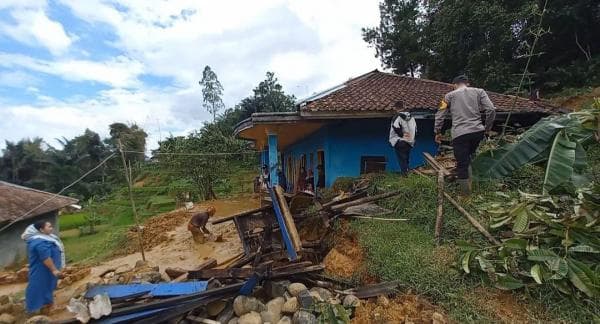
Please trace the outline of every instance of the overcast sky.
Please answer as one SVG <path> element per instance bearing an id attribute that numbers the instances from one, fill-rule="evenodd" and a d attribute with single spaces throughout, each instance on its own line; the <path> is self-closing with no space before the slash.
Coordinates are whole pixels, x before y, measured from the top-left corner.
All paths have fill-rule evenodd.
<path id="1" fill-rule="evenodd" d="M 38 1 L 32 0 L 0 0 L 0 148 L 4 146 L 4 140 L 16 141 L 22 138 L 40 136 L 52 145 L 56 145 L 54 138 L 77 136 L 87 127 L 106 137 L 111 122 L 136 122 L 150 134 L 149 147 L 155 147 L 158 139 L 172 134 L 179 135 L 200 127 L 211 117 L 201 106 L 201 89 L 198 83 L 205 65 L 210 65 L 217 74 L 224 88 L 224 102 L 229 108 L 250 94 L 252 89 L 264 78 L 266 71 L 274 71 L 287 92 L 300 98 L 380 67 L 373 50 L 361 38 L 361 27 L 378 25 L 378 0 L 241 0 L 237 1 L 217 0 L 127 0 L 123 1 L 77 0 Z"/>

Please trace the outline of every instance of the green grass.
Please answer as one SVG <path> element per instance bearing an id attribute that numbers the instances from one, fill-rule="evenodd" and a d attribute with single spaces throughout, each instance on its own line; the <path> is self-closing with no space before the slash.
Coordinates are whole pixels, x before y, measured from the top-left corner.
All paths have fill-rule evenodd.
<path id="1" fill-rule="evenodd" d="M 443 243 L 439 248 L 434 245 L 434 231 L 436 203 L 436 191 L 435 178 L 426 178 L 412 173 L 408 178 L 401 178 L 396 175 L 383 175 L 374 180 L 376 190 L 403 190 L 401 195 L 380 202 L 382 206 L 394 210 L 394 214 L 388 217 L 409 218 L 409 222 L 394 222 L 358 220 L 352 222 L 352 228 L 359 236 L 359 240 L 366 252 L 369 272 L 384 280 L 399 280 L 405 291 L 409 291 L 428 297 L 431 301 L 444 307 L 452 320 L 458 322 L 497 322 L 503 320 L 494 312 L 495 304 L 489 298 L 497 293 L 497 289 L 487 286 L 478 276 L 468 276 L 458 271 L 455 262 L 458 251 L 454 245 L 454 240 L 463 239 L 482 243 L 484 239 L 453 206 L 446 203 L 444 209 Z M 592 322 L 593 310 L 590 306 L 546 289 L 531 289 L 514 293 L 516 312 L 523 312 L 522 318 L 533 321 L 546 321 L 548 317 L 558 321 L 573 322 Z M 516 195 L 514 188 L 518 187 L 532 189 L 538 185 L 534 182 L 526 186 L 527 178 L 539 174 L 539 170 L 534 167 L 527 167 L 516 176 L 511 184 L 485 183 L 477 185 L 471 202 L 464 204 L 465 208 L 485 226 L 487 220 L 478 213 L 475 206 L 493 200 L 498 189 L 511 190 L 509 194 Z M 452 184 L 448 184 L 447 189 L 452 193 L 454 188 Z M 484 291 L 486 296 L 478 296 L 479 291 Z"/>
<path id="2" fill-rule="evenodd" d="M 61 231 L 66 230 L 76 229 L 87 224 L 85 217 L 87 214 L 87 212 L 82 211 L 77 213 L 61 215 L 59 218 L 59 228 Z"/>

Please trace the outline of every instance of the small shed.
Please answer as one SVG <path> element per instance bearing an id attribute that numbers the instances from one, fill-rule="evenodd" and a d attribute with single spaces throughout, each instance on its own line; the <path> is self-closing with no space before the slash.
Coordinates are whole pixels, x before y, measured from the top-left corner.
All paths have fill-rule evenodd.
<path id="1" fill-rule="evenodd" d="M 361 174 L 380 171 L 399 171 L 399 165 L 393 149 L 387 141 L 391 119 L 397 112 L 409 111 L 417 122 L 416 144 L 411 154 L 409 167 L 416 167 L 424 163 L 422 153 L 427 152 L 435 155 L 438 147 L 434 140 L 434 116 L 444 95 L 454 89 L 452 84 L 388 73 L 374 70 L 307 98 L 297 103 L 296 111 L 281 113 L 256 113 L 236 126 L 235 132 L 238 137 L 253 141 L 258 149 L 263 150 L 262 163 L 269 166 L 271 175 L 281 172 L 285 175 L 287 191 L 294 191 L 301 169 L 314 174 L 313 187 L 330 187 L 338 177 L 349 176 L 355 177 Z M 499 127 L 510 116 L 510 124 L 531 125 L 543 117 L 558 110 L 549 103 L 487 91 L 497 110 L 496 122 Z M 278 181 L 278 177 L 271 176 L 271 181 Z"/>
<path id="2" fill-rule="evenodd" d="M 77 199 L 54 194 L 43 191 L 25 187 L 2 181 L 0 181 L 0 228 L 11 222 L 18 220 L 0 233 L 0 268 L 4 268 L 20 264 L 26 259 L 27 254 L 26 245 L 20 236 L 28 225 L 40 221 L 48 221 L 53 224 L 57 233 L 59 229 L 57 220 L 61 208 L 77 203 Z"/>

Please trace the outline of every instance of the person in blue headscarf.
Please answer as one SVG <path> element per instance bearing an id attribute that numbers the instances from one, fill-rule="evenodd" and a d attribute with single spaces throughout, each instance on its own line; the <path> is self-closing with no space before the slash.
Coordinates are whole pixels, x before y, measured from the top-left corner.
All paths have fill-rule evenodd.
<path id="1" fill-rule="evenodd" d="M 29 268 L 28 283 L 26 290 L 26 309 L 28 313 L 34 313 L 42 309 L 49 311 L 53 304 L 53 293 L 57 286 L 58 279 L 62 277 L 61 270 L 65 265 L 65 259 L 64 246 L 58 237 L 52 233 L 54 229 L 51 223 L 46 221 L 42 221 L 28 226 L 21 237 L 27 243 Z"/>

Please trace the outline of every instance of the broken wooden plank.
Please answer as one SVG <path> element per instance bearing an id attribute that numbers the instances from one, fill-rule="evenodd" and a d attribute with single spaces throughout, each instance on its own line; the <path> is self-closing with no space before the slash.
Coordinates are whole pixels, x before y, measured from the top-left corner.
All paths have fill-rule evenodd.
<path id="1" fill-rule="evenodd" d="M 167 268 L 166 267 L 165 272 L 169 278 L 173 280 L 174 279 L 178 278 L 183 275 L 188 273 L 191 270 L 187 270 L 180 268 Z M 213 258 L 209 258 L 202 262 L 202 263 L 192 270 L 199 270 L 211 268 L 217 266 L 217 260 Z"/>
<path id="2" fill-rule="evenodd" d="M 364 299 L 368 298 L 375 297 L 382 295 L 387 295 L 396 292 L 400 282 L 394 281 L 391 282 L 386 282 L 378 284 L 371 285 L 358 288 L 355 292 L 354 295 L 360 299 Z"/>
<path id="3" fill-rule="evenodd" d="M 437 170 L 441 171 L 444 175 L 445 176 L 449 176 L 450 174 L 450 172 L 446 169 L 432 156 L 429 153 L 425 152 L 424 151 L 423 156 L 424 156 L 426 161 L 437 171 Z"/>
<path id="4" fill-rule="evenodd" d="M 245 279 L 249 278 L 259 270 L 251 268 L 234 268 L 230 269 L 208 269 L 190 272 L 188 275 L 188 279 L 205 279 L 209 278 L 226 279 Z M 290 269 L 282 268 L 278 270 L 277 268 L 273 269 L 270 274 L 267 274 L 266 278 L 284 278 L 291 275 L 319 271 L 324 269 L 324 265 L 314 265 L 301 268 L 296 268 Z"/>
<path id="5" fill-rule="evenodd" d="M 287 252 L 291 261 L 296 260 L 298 256 L 294 247 L 291 237 L 287 228 L 285 220 L 276 197 L 275 191 L 273 188 L 269 188 L 269 192 L 272 200 L 272 203 L 280 230 L 283 242 L 284 242 Z"/>
<path id="6" fill-rule="evenodd" d="M 228 265 L 228 268 L 240 268 L 253 261 L 258 254 L 258 252 L 254 252 L 252 253 L 251 253 L 247 256 L 245 256 L 238 260 Z"/>
<path id="7" fill-rule="evenodd" d="M 366 191 L 362 191 L 351 195 L 348 197 L 335 201 L 333 200 L 328 202 L 321 205 L 321 208 L 318 208 L 318 210 L 322 210 L 329 209 L 331 206 L 340 204 L 356 200 L 357 199 L 363 198 L 367 196 L 367 192 Z"/>
<path id="8" fill-rule="evenodd" d="M 486 230 L 476 219 L 472 216 L 457 202 L 451 197 L 448 193 L 444 192 L 444 195 L 448 201 L 454 205 L 469 221 L 477 230 L 481 233 L 492 243 L 496 245 L 500 245 L 501 243 Z"/>
<path id="9" fill-rule="evenodd" d="M 301 251 L 302 247 L 302 243 L 293 218 L 284 195 L 284 192 L 281 186 L 277 185 L 275 188 L 275 195 L 278 201 L 280 209 L 283 217 L 294 248 L 297 252 Z"/>
<path id="10" fill-rule="evenodd" d="M 213 224 L 217 224 L 229 221 L 233 221 L 232 220 L 237 217 L 240 218 L 247 216 L 264 211 L 271 209 L 271 205 L 266 205 L 261 207 L 245 211 L 232 215 L 213 220 L 210 220 L 209 223 Z"/>
<path id="11" fill-rule="evenodd" d="M 373 196 L 366 197 L 348 202 L 331 206 L 331 210 L 336 211 L 340 211 L 350 207 L 359 205 L 387 198 L 400 194 L 403 191 L 392 191 L 394 192 L 389 192 Z"/>
<path id="12" fill-rule="evenodd" d="M 444 175 L 442 171 L 438 171 L 437 184 L 437 211 L 435 227 L 435 239 L 436 245 L 439 245 L 441 241 L 441 234 L 443 223 L 443 212 L 444 190 Z"/>

